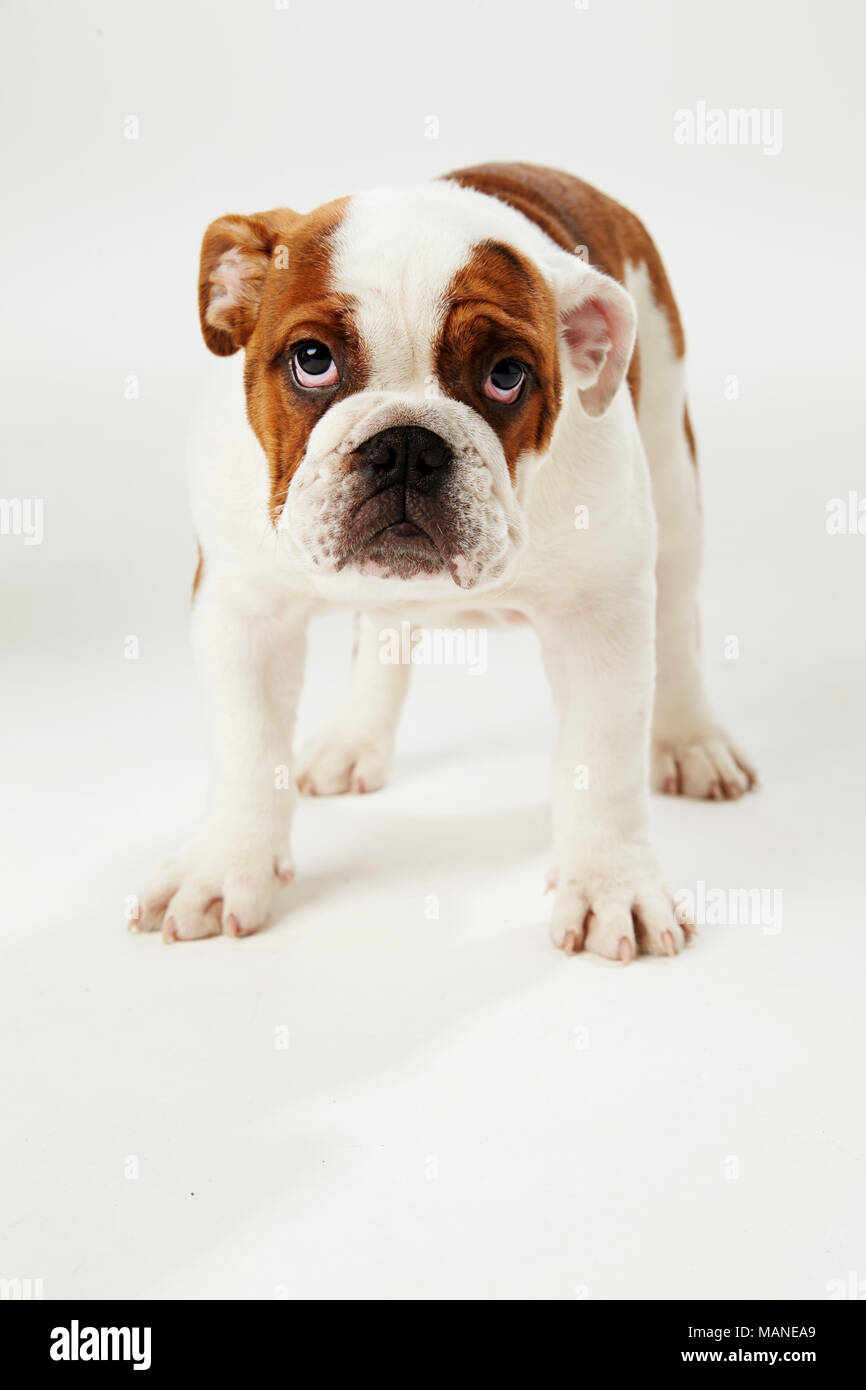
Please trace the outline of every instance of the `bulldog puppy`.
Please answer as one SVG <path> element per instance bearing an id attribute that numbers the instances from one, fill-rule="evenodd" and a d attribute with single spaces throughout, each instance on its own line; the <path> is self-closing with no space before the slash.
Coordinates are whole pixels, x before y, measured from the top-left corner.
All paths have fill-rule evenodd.
<path id="1" fill-rule="evenodd" d="M 740 797 L 754 782 L 753 769 L 719 724 L 707 699 L 699 664 L 696 601 L 700 544 L 695 450 L 685 398 L 683 328 L 659 254 L 635 215 L 571 175 L 523 164 L 492 164 L 459 171 L 426 187 L 352 195 L 302 215 L 284 208 L 216 219 L 204 234 L 199 281 L 200 325 L 209 350 L 225 359 L 194 433 L 191 462 L 193 510 L 200 551 L 192 611 L 194 647 L 205 695 L 217 772 L 213 805 L 202 829 L 142 899 L 135 924 L 173 941 L 252 933 L 265 922 L 275 891 L 293 875 L 290 841 L 295 781 L 307 793 L 371 792 L 385 784 L 410 668 L 379 661 L 379 632 L 402 623 L 441 627 L 526 618 L 538 634 L 561 722 L 554 766 L 553 941 L 570 954 L 584 948 L 626 963 L 640 951 L 673 957 L 686 942 L 648 839 L 648 790 L 720 800 Z M 292 741 L 309 618 L 338 606 L 361 613 L 350 697 L 340 718 L 293 763 Z"/>

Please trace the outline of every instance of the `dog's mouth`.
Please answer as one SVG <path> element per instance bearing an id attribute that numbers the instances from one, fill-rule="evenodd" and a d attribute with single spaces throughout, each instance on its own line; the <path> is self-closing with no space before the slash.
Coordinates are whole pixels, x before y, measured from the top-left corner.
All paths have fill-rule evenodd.
<path id="1" fill-rule="evenodd" d="M 426 533 L 414 523 L 409 521 L 403 521 L 387 525 L 379 535 L 388 539 L 405 540 L 421 539 L 425 542 L 432 543 Z"/>
<path id="2" fill-rule="evenodd" d="M 432 536 L 418 524 L 405 518 L 388 524 L 372 536 L 360 549 L 353 558 L 363 573 L 405 579 L 421 578 L 438 574 L 448 567 Z"/>
<path id="3" fill-rule="evenodd" d="M 362 573 L 404 579 L 423 578 L 442 573 L 448 566 L 445 556 L 448 552 L 448 529 L 439 513 L 439 507 L 429 499 L 398 487 L 381 491 L 366 499 L 356 510 L 347 529 L 345 563 L 356 566 Z"/>

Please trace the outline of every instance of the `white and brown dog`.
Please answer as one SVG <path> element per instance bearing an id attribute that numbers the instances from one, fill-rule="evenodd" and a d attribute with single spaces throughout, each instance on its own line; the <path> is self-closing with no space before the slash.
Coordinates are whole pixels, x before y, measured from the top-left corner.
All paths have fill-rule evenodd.
<path id="1" fill-rule="evenodd" d="M 699 566 L 699 513 L 693 441 L 686 407 L 683 329 L 659 255 L 641 223 L 626 209 L 570 175 L 519 163 L 470 168 L 411 191 L 380 191 L 336 201 L 305 215 L 285 209 L 215 220 L 203 236 L 199 288 L 201 326 L 208 348 L 223 358 L 244 350 L 243 369 L 221 368 L 193 440 L 193 509 L 201 556 L 194 590 L 193 631 L 217 764 L 216 799 L 206 825 L 143 899 L 135 926 L 161 930 L 166 941 L 251 933 L 263 924 L 278 886 L 292 877 L 290 838 L 294 794 L 279 785 L 278 769 L 292 766 L 292 740 L 309 617 L 340 606 L 361 612 L 350 700 L 338 721 L 302 755 L 294 773 L 302 790 L 320 794 L 372 791 L 385 783 L 409 667 L 380 662 L 379 632 L 397 622 L 451 627 L 525 617 L 538 633 L 562 723 L 555 760 L 552 936 L 558 946 L 628 961 L 639 951 L 673 956 L 686 941 L 648 841 L 648 787 L 701 798 L 737 798 L 754 783 L 754 773 L 711 712 L 699 668 L 695 597 Z"/>

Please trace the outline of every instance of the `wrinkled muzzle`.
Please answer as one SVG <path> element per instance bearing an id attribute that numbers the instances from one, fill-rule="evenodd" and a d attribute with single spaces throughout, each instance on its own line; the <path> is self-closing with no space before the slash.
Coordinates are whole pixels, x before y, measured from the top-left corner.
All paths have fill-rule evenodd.
<path id="1" fill-rule="evenodd" d="M 304 570 L 325 576 L 348 570 L 377 578 L 407 581 L 449 576 L 463 590 L 499 581 L 527 540 L 526 522 L 513 490 L 505 457 L 496 434 L 472 408 L 449 398 L 407 396 L 389 392 L 361 392 L 331 408 L 313 430 L 304 457 L 291 482 L 278 526 Z"/>

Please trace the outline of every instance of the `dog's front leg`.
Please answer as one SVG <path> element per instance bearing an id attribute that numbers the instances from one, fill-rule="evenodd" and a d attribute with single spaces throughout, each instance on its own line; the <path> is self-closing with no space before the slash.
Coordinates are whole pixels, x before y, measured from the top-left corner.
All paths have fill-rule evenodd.
<path id="1" fill-rule="evenodd" d="M 195 939 L 223 932 L 234 937 L 250 934 L 263 924 L 277 888 L 293 877 L 290 836 L 295 797 L 291 744 L 303 670 L 307 613 L 257 601 L 234 590 L 233 581 L 208 570 L 194 603 L 192 625 L 196 662 L 202 687 L 215 767 L 212 806 L 201 830 L 178 856 L 167 864 L 144 897 L 132 924 L 140 930 L 161 930 L 165 941 Z"/>
<path id="2" fill-rule="evenodd" d="M 645 591 L 590 601 L 573 612 L 534 616 L 558 708 L 561 724 L 554 769 L 554 855 L 551 878 L 556 893 L 551 926 L 554 943 L 569 953 L 585 949 L 626 962 L 640 950 L 655 954 L 675 955 L 685 941 L 648 840 L 648 750 L 653 691 L 653 593 L 650 585 Z"/>

